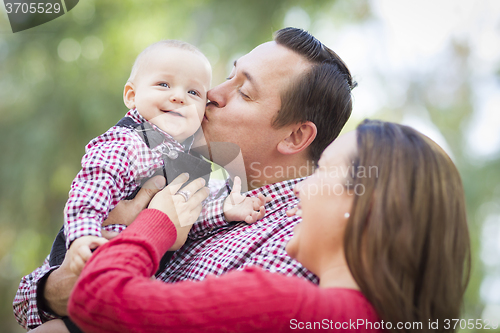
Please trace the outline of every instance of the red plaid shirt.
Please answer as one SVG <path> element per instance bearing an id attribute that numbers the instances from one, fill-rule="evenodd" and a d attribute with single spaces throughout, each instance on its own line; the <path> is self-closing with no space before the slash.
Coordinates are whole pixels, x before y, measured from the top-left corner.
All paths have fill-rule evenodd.
<path id="1" fill-rule="evenodd" d="M 164 142 L 153 149 L 149 149 L 136 130 L 119 126 L 114 126 L 105 133 L 92 140 L 85 148 L 86 152 L 82 159 L 82 168 L 72 183 L 69 198 L 66 204 L 64 229 L 67 249 L 76 238 L 91 235 L 101 237 L 101 225 L 115 205 L 132 193 L 140 185 L 140 180 L 152 176 L 157 169 L 163 166 L 162 154 L 166 150 L 173 150 L 184 151 L 184 147 L 168 134 L 156 127 L 164 136 Z M 146 122 L 136 109 L 130 111 L 125 115 L 140 124 Z M 120 232 L 126 228 L 122 225 L 111 225 L 105 229 Z"/>

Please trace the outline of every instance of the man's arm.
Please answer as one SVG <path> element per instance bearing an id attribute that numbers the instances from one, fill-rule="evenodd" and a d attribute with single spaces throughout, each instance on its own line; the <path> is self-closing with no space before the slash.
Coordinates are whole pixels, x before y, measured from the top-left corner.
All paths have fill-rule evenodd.
<path id="1" fill-rule="evenodd" d="M 56 266 L 50 267 L 48 257 L 47 257 L 42 265 L 30 274 L 22 278 L 17 292 L 13 302 L 14 314 L 19 324 L 26 329 L 32 329 L 42 324 L 47 321 L 67 315 L 67 303 L 72 289 L 78 277 L 71 272 L 67 260 L 60 266 Z"/>
<path id="2" fill-rule="evenodd" d="M 61 266 L 50 273 L 43 287 L 38 293 L 39 308 L 47 312 L 52 313 L 58 316 L 67 316 L 67 305 L 69 297 L 78 277 L 77 275 L 73 274 L 69 267 L 69 265 L 65 257 L 65 261 Z"/>
<path id="3" fill-rule="evenodd" d="M 23 277 L 20 282 L 19 287 L 13 302 L 13 307 L 15 318 L 21 326 L 27 329 L 35 328 L 43 323 L 44 321 L 56 318 L 53 314 L 45 313 L 38 308 L 38 291 L 39 283 L 44 281 L 48 275 L 58 267 L 50 267 L 49 262 L 47 257 L 42 265 L 29 274 Z"/>

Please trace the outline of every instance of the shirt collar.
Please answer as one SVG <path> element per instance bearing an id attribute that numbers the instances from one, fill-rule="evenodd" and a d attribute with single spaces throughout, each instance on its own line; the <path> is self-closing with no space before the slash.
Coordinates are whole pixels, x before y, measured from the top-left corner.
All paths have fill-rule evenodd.
<path id="1" fill-rule="evenodd" d="M 242 193 L 243 196 L 248 196 L 257 197 L 260 192 L 265 196 L 270 196 L 273 198 L 269 204 L 273 205 L 276 200 L 282 200 L 284 195 L 296 195 L 293 193 L 293 189 L 296 184 L 306 179 L 308 177 L 300 177 L 279 182 L 262 186 L 263 187 L 258 188 Z M 225 187 L 227 190 L 229 194 L 232 188 L 233 182 L 230 177 L 226 181 Z"/>
<path id="2" fill-rule="evenodd" d="M 162 134 L 171 145 L 179 150 L 183 150 L 181 151 L 189 152 L 192 145 L 193 141 L 190 137 L 185 140 L 185 144 L 181 144 L 168 133 L 164 131 L 155 125 L 148 121 L 140 114 L 136 108 L 128 111 L 126 115 L 137 123 L 143 123 L 148 122 L 154 129 Z"/>
<path id="3" fill-rule="evenodd" d="M 246 192 L 249 196 L 257 196 L 260 192 L 265 196 L 272 196 L 274 200 L 274 198 L 283 194 L 288 194 L 291 190 L 293 193 L 293 189 L 296 184 L 302 181 L 308 177 L 300 177 L 302 178 L 297 178 L 286 180 L 279 182 L 262 186 L 262 187 Z"/>

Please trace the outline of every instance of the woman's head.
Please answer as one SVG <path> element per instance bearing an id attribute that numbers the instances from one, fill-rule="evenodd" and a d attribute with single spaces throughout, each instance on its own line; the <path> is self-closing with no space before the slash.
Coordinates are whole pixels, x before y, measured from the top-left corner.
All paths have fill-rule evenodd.
<path id="1" fill-rule="evenodd" d="M 323 203 L 324 209 L 314 211 L 316 221 L 310 221 L 311 214 L 305 210 L 311 205 L 303 200 L 310 200 L 313 187 L 304 184 L 298 187 L 303 211 L 303 226 L 299 228 L 297 243 L 306 232 L 306 227 L 313 224 L 318 225 L 320 219 L 324 235 L 335 234 L 331 243 L 341 241 L 346 260 L 353 277 L 363 293 L 385 321 L 420 321 L 425 323 L 429 320 L 458 318 L 462 299 L 468 277 L 469 251 L 469 241 L 463 189 L 459 173 L 450 158 L 436 143 L 412 128 L 387 122 L 366 120 L 358 126 L 355 135 L 349 134 L 351 143 L 343 137 L 331 144 L 321 157 L 320 168 L 308 181 L 318 183 L 322 164 L 333 173 L 332 155 L 339 154 L 336 160 L 344 160 L 344 170 L 350 171 L 336 176 L 337 182 L 346 184 L 346 191 L 330 198 L 329 204 Z M 342 139 L 344 147 L 352 147 L 344 151 L 337 151 Z M 319 202 L 324 192 L 312 199 Z M 350 212 L 350 217 L 343 220 L 344 212 Z M 294 256 L 301 262 L 301 251 Z M 306 267 L 312 261 L 306 256 Z M 330 175 L 324 175 L 329 179 L 334 178 Z M 344 202 L 339 206 L 335 201 Z M 324 245 L 318 241 L 318 247 Z"/>

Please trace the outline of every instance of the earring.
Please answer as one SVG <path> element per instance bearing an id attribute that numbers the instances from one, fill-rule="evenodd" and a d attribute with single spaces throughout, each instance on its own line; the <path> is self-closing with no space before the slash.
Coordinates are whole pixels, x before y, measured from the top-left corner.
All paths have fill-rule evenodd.
<path id="1" fill-rule="evenodd" d="M 350 216 L 350 215 L 347 211 L 344 215 L 345 218 L 349 218 Z"/>

